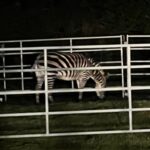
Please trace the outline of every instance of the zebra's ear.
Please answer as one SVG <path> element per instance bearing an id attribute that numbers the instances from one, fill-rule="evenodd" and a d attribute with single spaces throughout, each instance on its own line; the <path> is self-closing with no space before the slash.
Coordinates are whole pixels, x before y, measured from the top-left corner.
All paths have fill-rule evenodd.
<path id="1" fill-rule="evenodd" d="M 89 61 L 94 65 L 95 65 L 94 59 L 92 58 L 88 58 Z"/>
<path id="2" fill-rule="evenodd" d="M 97 66 L 101 66 L 101 62 L 99 62 L 98 61 Z"/>

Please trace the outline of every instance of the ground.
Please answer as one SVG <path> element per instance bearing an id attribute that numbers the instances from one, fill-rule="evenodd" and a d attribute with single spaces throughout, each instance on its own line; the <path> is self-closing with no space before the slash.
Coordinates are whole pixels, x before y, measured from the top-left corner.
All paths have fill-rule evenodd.
<path id="1" fill-rule="evenodd" d="M 5 139 L 0 139 L 1 150 L 39 150 L 46 150 L 50 149 L 57 150 L 88 150 L 92 149 L 97 150 L 103 149 L 122 150 L 129 149 L 134 150 L 146 150 L 150 149 L 150 133 L 135 133 L 133 134 L 117 134 L 99 135 L 77 136 L 60 137 L 34 138 Z M 50 121 L 50 132 L 64 132 L 77 131 L 100 130 L 109 130 L 124 129 L 128 129 L 128 112 L 123 112 L 121 113 L 115 113 L 79 115 L 73 115 L 51 116 L 49 117 Z M 0 135 L 17 134 L 40 133 L 45 133 L 45 120 L 44 116 L 37 117 L 0 118 Z M 85 101 L 85 98 L 82 102 L 70 101 L 61 101 L 57 100 L 52 104 L 50 104 L 50 111 L 77 110 L 85 110 L 90 109 L 94 110 L 99 109 L 128 108 L 128 103 L 127 99 L 116 100 L 113 96 L 110 96 L 108 100 L 97 100 L 95 101 L 91 100 Z M 25 101 L 25 99 L 19 102 L 15 100 L 14 101 L 8 100 L 8 102 L 0 105 L 0 113 L 21 112 L 31 112 L 44 111 L 44 105 L 43 101 L 40 105 L 33 104 L 35 102 Z M 133 112 L 133 128 L 136 129 L 146 128 L 150 128 L 150 118 L 149 111 L 142 112 Z M 150 107 L 150 101 L 142 99 L 144 100 L 133 100 L 133 107 L 137 108 L 142 107 Z"/>
<path id="2" fill-rule="evenodd" d="M 144 133 L 140 134 L 124 134 L 110 135 L 106 135 L 86 136 L 67 137 L 43 138 L 36 138 L 16 139 L 12 139 L 0 140 L 1 150 L 50 150 L 48 149 L 57 150 L 93 150 L 128 150 L 149 150 L 150 148 L 150 133 Z"/>

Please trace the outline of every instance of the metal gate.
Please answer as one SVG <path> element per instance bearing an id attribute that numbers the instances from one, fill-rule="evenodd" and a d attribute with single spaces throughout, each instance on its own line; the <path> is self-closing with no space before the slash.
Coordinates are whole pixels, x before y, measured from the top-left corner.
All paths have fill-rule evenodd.
<path id="1" fill-rule="evenodd" d="M 45 124 L 45 129 L 44 133 L 38 133 L 34 134 L 30 133 L 24 134 L 0 135 L 0 138 L 42 137 L 49 136 L 70 136 L 81 135 L 104 134 L 126 133 L 143 132 L 150 132 L 150 128 L 134 129 L 133 124 L 133 112 L 139 112 L 150 111 L 150 107 L 144 108 L 134 108 L 132 104 L 133 102 L 133 91 L 150 90 L 150 83 L 146 85 L 134 85 L 132 79 L 133 76 L 149 76 L 149 70 L 145 72 L 132 71 L 138 69 L 150 69 L 150 60 L 140 59 L 132 57 L 137 52 L 150 51 L 150 46 L 149 41 L 146 43 L 143 42 L 150 38 L 150 36 L 138 36 L 128 35 L 127 37 L 121 36 L 92 37 L 68 38 L 53 39 L 33 40 L 9 41 L 0 41 L 1 45 L 0 54 L 1 52 L 0 81 L 1 85 L 0 96 L 0 101 L 7 101 L 7 97 L 10 95 L 26 95 L 38 93 L 43 93 L 45 96 L 45 110 L 41 112 L 34 112 L 12 113 L 1 113 L 0 118 L 23 117 L 40 116 L 44 116 Z M 47 51 L 58 51 L 70 52 L 95 53 L 106 52 L 111 54 L 116 53 L 118 57 L 110 60 L 107 58 L 101 58 L 103 66 L 101 68 L 105 70 L 109 70 L 111 72 L 110 76 L 120 76 L 120 81 L 119 85 L 111 85 L 101 90 L 110 92 L 121 91 L 122 93 L 121 97 L 127 97 L 128 104 L 128 108 L 110 109 L 91 110 L 59 111 L 50 111 L 49 107 L 48 94 L 49 92 L 54 93 L 66 93 L 83 91 L 84 92 L 91 92 L 96 91 L 96 89 L 90 88 L 79 89 L 75 89 L 73 83 L 71 88 L 55 89 L 49 91 L 47 83 Z M 126 112 L 128 115 L 128 129 L 123 129 L 96 131 L 92 131 L 60 132 L 54 133 L 50 131 L 50 125 L 49 116 L 69 115 L 92 114 L 120 113 L 121 112 Z M 25 58 L 41 52 L 44 52 L 45 68 L 45 79 L 44 90 L 37 91 L 25 88 L 25 82 L 28 80 L 32 80 L 32 77 L 24 75 L 27 73 L 38 71 L 40 70 L 31 69 L 31 64 L 26 64 L 24 57 Z M 8 89 L 8 81 L 16 81 L 20 82 L 19 89 Z M 7 64 L 8 60 L 15 56 L 16 60 L 15 64 Z M 84 68 L 85 69 L 99 69 L 99 67 L 90 67 L 88 68 Z M 74 70 L 82 70 L 82 68 L 68 68 Z M 136 40 L 136 38 L 140 39 L 138 43 L 134 43 Z M 12 76 L 11 74 L 16 74 L 16 76 Z M 119 69 L 119 73 L 115 71 Z"/>

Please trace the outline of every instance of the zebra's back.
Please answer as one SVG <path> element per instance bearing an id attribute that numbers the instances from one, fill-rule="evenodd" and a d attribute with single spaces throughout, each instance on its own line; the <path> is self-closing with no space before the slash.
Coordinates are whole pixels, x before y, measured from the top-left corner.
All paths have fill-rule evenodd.
<path id="1" fill-rule="evenodd" d="M 83 67 L 87 67 L 91 66 L 90 61 L 83 55 L 79 53 L 63 53 L 53 52 L 49 52 L 47 55 L 47 67 L 48 69 L 52 69 L 71 68 Z M 86 71 L 76 70 L 69 70 L 65 69 L 67 70 L 56 70 L 48 71 L 48 75 L 55 74 L 57 79 L 58 78 L 64 80 L 76 80 L 81 73 L 85 72 Z M 38 56 L 35 62 L 34 66 L 37 66 L 38 69 L 43 68 L 44 68 L 44 54 L 42 54 Z"/>

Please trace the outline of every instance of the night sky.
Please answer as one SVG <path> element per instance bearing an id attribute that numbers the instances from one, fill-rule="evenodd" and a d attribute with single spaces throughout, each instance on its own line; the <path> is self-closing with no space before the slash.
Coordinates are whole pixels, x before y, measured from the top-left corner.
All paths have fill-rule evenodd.
<path id="1" fill-rule="evenodd" d="M 1 20 L 0 27 L 0 40 L 30 39 L 33 38 L 39 39 L 40 38 L 64 37 L 85 36 L 117 35 L 128 34 L 150 34 L 150 0 L 125 0 L 127 1 L 119 0 L 57 0 L 41 0 L 40 2 L 36 0 L 0 0 L 0 16 Z"/>

